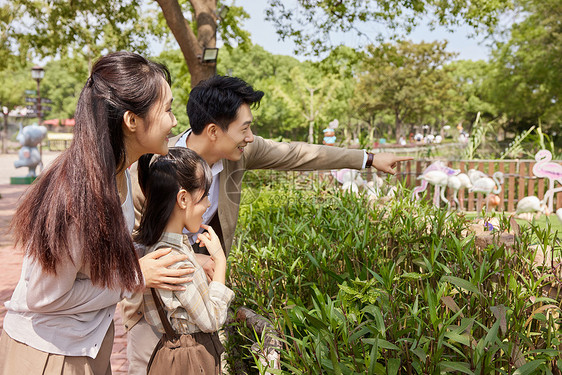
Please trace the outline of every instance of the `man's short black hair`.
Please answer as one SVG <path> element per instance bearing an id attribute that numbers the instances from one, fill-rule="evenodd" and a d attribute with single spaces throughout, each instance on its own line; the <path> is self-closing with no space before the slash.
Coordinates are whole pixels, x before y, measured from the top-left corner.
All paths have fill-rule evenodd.
<path id="1" fill-rule="evenodd" d="M 259 106 L 259 103 L 265 93 L 258 90 L 254 90 L 251 85 L 239 78 L 235 77 L 222 76 L 216 75 L 206 80 L 202 81 L 191 90 L 187 106 L 187 114 L 189 118 L 191 128 L 194 134 L 201 134 L 206 125 L 213 123 L 217 124 L 222 130 L 227 131 L 230 123 L 235 120 L 239 109 L 242 104 L 255 105 Z"/>

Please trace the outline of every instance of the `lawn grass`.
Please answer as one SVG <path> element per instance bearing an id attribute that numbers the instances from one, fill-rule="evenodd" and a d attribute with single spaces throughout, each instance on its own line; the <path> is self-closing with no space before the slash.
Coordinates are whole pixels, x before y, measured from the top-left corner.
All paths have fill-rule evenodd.
<path id="1" fill-rule="evenodd" d="M 562 222 L 555 213 L 550 215 L 541 215 L 538 219 L 534 219 L 530 221 L 523 219 L 516 219 L 516 220 L 520 226 L 529 226 L 533 223 L 542 229 L 546 229 L 547 225 L 550 224 L 552 232 L 558 232 L 560 237 L 562 237 Z M 465 214 L 467 218 L 472 219 L 476 218 L 480 216 L 477 212 L 467 212 Z M 494 215 L 499 216 L 504 215 L 508 217 L 512 215 L 511 213 L 506 213 L 498 212 Z M 487 214 L 490 215 L 490 213 Z"/>

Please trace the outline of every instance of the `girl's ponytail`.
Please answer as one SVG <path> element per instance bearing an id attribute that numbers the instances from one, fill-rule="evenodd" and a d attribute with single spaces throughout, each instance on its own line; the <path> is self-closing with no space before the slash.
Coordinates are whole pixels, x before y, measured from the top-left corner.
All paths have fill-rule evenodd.
<path id="1" fill-rule="evenodd" d="M 142 192 L 146 197 L 147 183 L 149 178 L 149 169 L 151 161 L 155 154 L 144 154 L 138 159 L 137 164 L 138 182 Z"/>

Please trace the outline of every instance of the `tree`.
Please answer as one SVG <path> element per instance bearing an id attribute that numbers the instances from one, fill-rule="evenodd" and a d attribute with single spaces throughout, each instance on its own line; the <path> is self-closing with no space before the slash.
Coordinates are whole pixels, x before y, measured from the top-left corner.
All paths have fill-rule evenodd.
<path id="1" fill-rule="evenodd" d="M 225 15 L 219 17 L 217 9 L 226 9 L 214 0 L 157 0 L 160 10 L 151 9 L 151 2 L 139 0 L 100 0 L 93 2 L 85 1 L 13 0 L 10 4 L 10 14 L 17 15 L 13 21 L 0 19 L 11 26 L 10 39 L 17 42 L 2 46 L 3 50 L 19 47 L 20 54 L 27 54 L 28 49 L 41 57 L 83 54 L 90 59 L 108 50 L 129 49 L 140 52 L 146 51 L 148 43 L 153 36 L 160 38 L 168 34 L 161 26 L 167 25 L 179 46 L 190 73 L 192 86 L 214 73 L 214 66 L 202 63 L 201 57 L 204 48 L 216 46 L 217 29 L 226 46 L 235 43 L 242 47 L 249 39 L 249 34 L 239 27 L 240 21 L 249 16 L 241 7 L 230 6 Z M 301 50 L 324 51 L 332 47 L 329 36 L 333 31 L 354 32 L 367 35 L 359 31 L 360 25 L 371 22 L 387 30 L 411 30 L 422 16 L 431 15 L 434 23 L 444 24 L 453 27 L 463 21 L 476 27 L 483 25 L 490 28 L 496 24 L 499 12 L 511 5 L 511 0 L 475 0 L 468 2 L 461 0 L 445 2 L 438 0 L 420 0 L 404 2 L 396 0 L 362 1 L 321 0 L 317 1 L 297 0 L 295 8 L 288 9 L 282 0 L 269 0 L 268 19 L 273 22 L 281 38 L 293 37 Z"/>
<path id="2" fill-rule="evenodd" d="M 485 61 L 458 60 L 450 63 L 448 66 L 451 76 L 455 83 L 455 95 L 459 100 L 452 102 L 453 105 L 448 116 L 450 121 L 454 123 L 464 123 L 469 124 L 468 130 L 470 131 L 470 127 L 479 112 L 483 120 L 491 120 L 497 117 L 498 113 L 497 109 L 493 103 L 495 101 L 491 98 L 490 83 L 490 79 L 492 72 L 492 64 Z"/>
<path id="3" fill-rule="evenodd" d="M 396 140 L 404 134 L 402 128 L 405 121 L 420 122 L 429 117 L 435 117 L 451 98 L 453 82 L 447 72 L 446 62 L 454 55 L 445 51 L 447 42 L 420 43 L 416 44 L 406 41 L 395 44 L 384 44 L 377 48 L 369 45 L 368 49 L 369 55 L 365 60 L 356 91 L 356 108 L 366 111 L 377 112 L 389 112 L 394 116 Z"/>
<path id="4" fill-rule="evenodd" d="M 14 21 L 23 15 L 17 8 L 13 8 L 11 4 L 9 3 L 0 6 L 0 72 L 11 66 L 15 62 L 17 62 L 17 57 L 18 53 L 13 49 L 12 44 L 14 44 Z"/>
<path id="5" fill-rule="evenodd" d="M 176 0 L 157 0 L 167 24 L 177 42 L 190 72 L 192 87 L 200 81 L 213 75 L 215 69 L 214 65 L 203 64 L 200 59 L 204 48 L 216 46 L 217 23 L 219 19 L 217 12 L 217 0 L 191 0 L 187 3 Z M 240 42 L 245 42 L 249 40 L 249 34 L 238 27 L 238 22 L 249 16 L 239 7 L 229 7 L 225 17 L 221 19 L 221 23 L 224 40 L 235 39 Z M 184 17 L 184 12 L 192 16 L 189 20 Z"/>
<path id="6" fill-rule="evenodd" d="M 362 120 L 360 114 L 356 112 L 353 104 L 356 100 L 355 95 L 355 89 L 362 61 L 365 57 L 365 53 L 350 47 L 344 46 L 338 46 L 330 52 L 328 56 L 319 62 L 314 64 L 318 70 L 318 74 L 325 74 L 334 76 L 341 82 L 341 86 L 334 92 L 334 98 L 327 103 L 326 111 L 326 117 L 339 120 L 339 125 L 337 133 L 343 132 L 343 137 L 338 135 L 339 141 L 349 142 L 353 139 L 362 139 L 362 128 L 366 123 Z M 372 135 L 374 131 L 368 120 L 367 123 L 370 137 L 367 143 L 372 143 Z"/>
<path id="7" fill-rule="evenodd" d="M 498 43 L 493 53 L 492 63 L 493 69 L 490 79 L 491 95 L 499 112 L 508 118 L 513 130 L 521 132 L 541 121 L 545 130 L 559 128 L 562 117 L 562 62 L 560 58 L 562 51 L 562 2 L 555 0 L 523 0 L 521 4 L 521 14 L 525 16 L 523 20 L 511 26 L 509 33 L 509 41 Z"/>
<path id="8" fill-rule="evenodd" d="M 10 112 L 18 106 L 22 106 L 25 105 L 25 100 L 24 93 L 26 88 L 33 88 L 33 82 L 31 79 L 29 68 L 26 67 L 18 69 L 14 68 L 0 71 L 0 82 L 2 83 L 0 86 L 0 107 L 3 117 L 2 148 L 2 153 L 6 153 L 8 134 L 8 116 Z"/>
<path id="9" fill-rule="evenodd" d="M 151 33 L 151 28 L 144 27 L 149 23 L 142 20 L 140 8 L 136 1 L 123 0 L 111 0 L 92 2 L 81 1 L 13 0 L 7 6 L 9 11 L 14 17 L 9 20 L 7 37 L 10 42 L 10 52 L 17 53 L 23 58 L 30 58 L 29 53 L 40 57 L 55 56 L 83 56 L 90 62 L 105 51 L 110 50 L 117 50 L 129 48 L 138 51 L 146 51 Z"/>
<path id="10" fill-rule="evenodd" d="M 423 19 L 429 19 L 431 25 L 441 24 L 452 30 L 460 24 L 466 23 L 477 30 L 481 29 L 494 30 L 501 12 L 514 6 L 512 0 L 452 0 L 448 1 L 434 0 L 417 0 L 411 1 L 389 0 L 319 0 L 315 1 L 305 0 L 295 0 L 290 7 L 282 0 L 269 0 L 269 6 L 267 10 L 267 20 L 273 22 L 281 39 L 291 38 L 295 41 L 297 51 L 318 54 L 330 50 L 333 46 L 332 35 L 339 32 L 353 33 L 363 38 L 363 44 L 374 44 L 373 35 L 379 43 L 388 36 L 401 36 L 404 32 L 408 33 Z M 361 30 L 368 27 L 368 31 Z"/>
<path id="11" fill-rule="evenodd" d="M 201 58 L 204 48 L 216 47 L 216 33 L 218 27 L 226 44 L 233 42 L 241 44 L 249 40 L 249 34 L 238 27 L 239 21 L 248 17 L 241 7 L 231 6 L 221 19 L 217 13 L 217 0 L 157 0 L 160 11 L 152 9 L 149 2 L 125 0 L 101 0 L 94 2 L 79 1 L 15 0 L 10 3 L 10 10 L 21 16 L 11 20 L 1 21 L 9 22 L 10 30 L 9 38 L 12 46 L 27 47 L 37 56 L 74 56 L 82 54 L 90 60 L 108 51 L 124 49 L 128 49 L 142 53 L 147 51 L 149 42 L 155 37 L 162 37 L 168 34 L 162 26 L 166 24 L 179 46 L 190 73 L 192 86 L 214 74 L 214 64 L 203 64 Z M 2 53 L 6 52 L 6 46 L 2 46 Z"/>
<path id="12" fill-rule="evenodd" d="M 303 64 L 295 67 L 290 71 L 292 79 L 283 89 L 273 93 L 283 99 L 291 109 L 298 111 L 308 126 L 308 143 L 316 143 L 315 137 L 320 121 L 327 123 L 329 121 L 327 115 L 327 109 L 329 105 L 334 99 L 337 93 L 342 87 L 342 82 L 338 80 L 335 75 L 321 75 L 319 71 L 312 65 Z"/>
<path id="13" fill-rule="evenodd" d="M 47 105 L 52 109 L 49 111 L 44 111 L 44 119 L 60 119 L 73 118 L 80 93 L 89 75 L 87 61 L 81 56 L 72 59 L 67 57 L 47 63 L 45 67 L 45 76 L 41 83 L 41 97 L 50 99 L 53 102 Z"/>

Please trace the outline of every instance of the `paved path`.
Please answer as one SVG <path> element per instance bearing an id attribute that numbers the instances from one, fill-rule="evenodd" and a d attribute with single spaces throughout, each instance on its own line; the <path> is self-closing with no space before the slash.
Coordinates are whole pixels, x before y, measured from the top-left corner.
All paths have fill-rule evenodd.
<path id="1" fill-rule="evenodd" d="M 17 205 L 18 200 L 25 191 L 28 186 L 24 185 L 10 185 L 10 177 L 18 177 L 27 175 L 27 168 L 14 169 L 13 162 L 18 159 L 17 154 L 8 154 L 4 155 L 0 154 L 0 193 L 2 197 L 0 199 L 0 329 L 2 326 L 5 313 L 4 302 L 10 298 L 20 276 L 22 260 L 22 251 L 14 248 L 12 239 L 8 230 L 9 224 Z M 115 338 L 111 360 L 112 368 L 114 374 L 127 374 L 128 364 L 126 358 L 126 335 L 121 320 L 119 309 L 117 309 L 115 317 Z M 43 161 L 46 166 L 54 160 L 59 154 L 54 152 L 44 152 L 43 157 Z"/>

